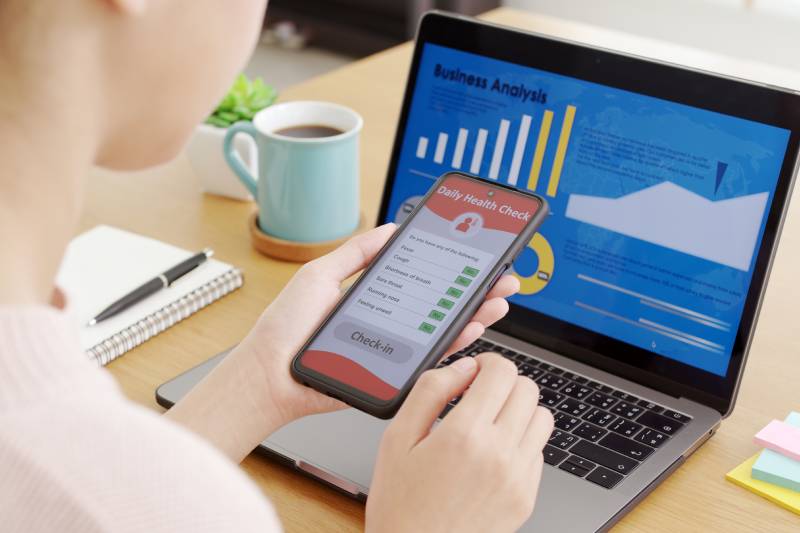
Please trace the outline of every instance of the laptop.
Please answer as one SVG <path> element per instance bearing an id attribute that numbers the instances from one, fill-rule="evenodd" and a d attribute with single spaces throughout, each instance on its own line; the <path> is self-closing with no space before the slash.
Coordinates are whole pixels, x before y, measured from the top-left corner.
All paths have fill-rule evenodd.
<path id="1" fill-rule="evenodd" d="M 441 173 L 456 169 L 546 196 L 552 212 L 512 267 L 522 284 L 508 315 L 473 345 L 446 359 L 443 364 L 489 350 L 501 353 L 541 387 L 541 404 L 553 411 L 556 427 L 544 451 L 545 466 L 536 511 L 521 531 L 595 531 L 608 529 L 677 468 L 712 435 L 733 408 L 797 168 L 800 137 L 800 93 L 643 59 L 434 11 L 421 20 L 378 222 L 403 220 Z M 260 445 L 261 451 L 359 499 L 367 496 L 378 444 L 387 422 L 351 410 L 303 418 L 281 429 Z M 221 354 L 158 388 L 157 397 L 161 405 L 171 406 L 225 356 Z"/>

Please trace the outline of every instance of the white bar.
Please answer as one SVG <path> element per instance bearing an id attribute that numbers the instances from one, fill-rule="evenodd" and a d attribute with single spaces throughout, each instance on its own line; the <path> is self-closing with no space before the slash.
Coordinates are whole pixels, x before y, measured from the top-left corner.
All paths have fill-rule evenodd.
<path id="1" fill-rule="evenodd" d="M 692 335 L 683 331 L 674 329 L 641 317 L 637 320 L 643 324 L 651 326 L 692 340 L 699 343 L 722 350 L 725 348 L 724 346 L 710 341 L 706 339 Z"/>
<path id="2" fill-rule="evenodd" d="M 584 274 L 578 273 L 577 278 L 587 282 L 602 286 L 628 295 L 637 298 L 649 301 L 685 314 L 691 315 L 697 317 L 726 326 L 731 324 L 707 315 L 660 300 L 654 298 L 644 294 L 640 293 L 606 282 L 597 279 Z"/>
<path id="3" fill-rule="evenodd" d="M 452 165 L 453 169 L 460 169 L 462 164 L 464 152 L 467 140 L 468 134 L 468 130 L 460 127 L 455 147 L 455 151 L 453 156 Z"/>
<path id="4" fill-rule="evenodd" d="M 489 172 L 489 178 L 494 180 L 498 179 L 500 167 L 502 160 L 510 124 L 509 120 L 502 119 L 499 126 L 497 139 L 494 150 Z"/>
<path id="5" fill-rule="evenodd" d="M 448 140 L 448 135 L 444 133 L 439 133 L 434 158 L 434 162 L 439 164 L 443 163 L 444 157 L 445 152 Z"/>
<path id="6" fill-rule="evenodd" d="M 418 144 L 416 152 L 416 158 L 424 159 L 426 155 L 429 141 L 428 138 L 421 136 L 418 141 Z"/>
<path id="7" fill-rule="evenodd" d="M 527 115 L 523 115 L 521 120 L 520 127 L 518 134 L 512 159 L 508 181 L 508 185 L 516 185 L 522 161 L 531 123 L 531 116 Z"/>
<path id="8" fill-rule="evenodd" d="M 485 129 L 479 129 L 475 147 L 470 168 L 470 172 L 475 175 L 479 174 L 485 147 L 488 135 L 488 131 Z"/>

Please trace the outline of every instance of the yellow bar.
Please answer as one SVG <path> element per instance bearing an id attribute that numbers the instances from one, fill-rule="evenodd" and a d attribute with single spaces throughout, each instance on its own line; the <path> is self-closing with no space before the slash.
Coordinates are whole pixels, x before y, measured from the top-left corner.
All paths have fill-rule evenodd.
<path id="1" fill-rule="evenodd" d="M 563 165 L 572 128 L 576 110 L 575 106 L 568 105 L 566 111 L 560 134 L 554 161 L 548 184 L 547 195 L 552 197 L 556 196 Z"/>
<path id="2" fill-rule="evenodd" d="M 545 110 L 538 136 L 537 144 L 535 149 L 533 162 L 531 167 L 527 186 L 528 190 L 535 191 L 538 184 L 539 177 L 550 131 L 553 116 L 553 112 L 549 110 Z"/>

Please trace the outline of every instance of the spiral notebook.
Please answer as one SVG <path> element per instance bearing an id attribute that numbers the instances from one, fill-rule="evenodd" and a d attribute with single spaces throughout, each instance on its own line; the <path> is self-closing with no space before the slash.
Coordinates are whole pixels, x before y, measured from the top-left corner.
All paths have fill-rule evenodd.
<path id="1" fill-rule="evenodd" d="M 212 258 L 165 289 L 149 297 L 121 313 L 91 327 L 85 326 L 89 320 L 110 303 L 196 252 L 185 250 L 157 240 L 108 226 L 98 226 L 74 238 L 68 247 L 57 278 L 57 284 L 67 296 L 69 311 L 81 326 L 80 339 L 87 356 L 99 365 L 106 364 L 241 286 L 243 282 L 243 273 L 231 265 Z"/>

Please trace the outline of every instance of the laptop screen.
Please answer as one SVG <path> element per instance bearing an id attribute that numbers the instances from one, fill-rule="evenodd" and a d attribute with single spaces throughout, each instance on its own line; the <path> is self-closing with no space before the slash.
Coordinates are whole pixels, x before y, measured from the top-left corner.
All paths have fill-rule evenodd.
<path id="1" fill-rule="evenodd" d="M 386 221 L 402 221 L 438 176 L 452 168 L 544 195 L 550 204 L 551 214 L 512 267 L 521 284 L 521 292 L 510 299 L 512 303 L 720 376 L 726 375 L 766 222 L 789 141 L 789 130 L 433 44 L 425 43 L 421 54 L 386 211 Z"/>

